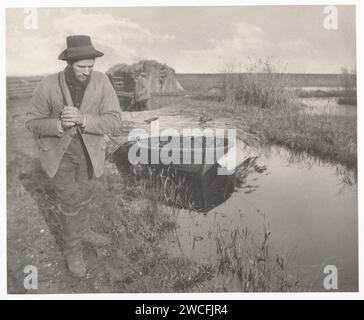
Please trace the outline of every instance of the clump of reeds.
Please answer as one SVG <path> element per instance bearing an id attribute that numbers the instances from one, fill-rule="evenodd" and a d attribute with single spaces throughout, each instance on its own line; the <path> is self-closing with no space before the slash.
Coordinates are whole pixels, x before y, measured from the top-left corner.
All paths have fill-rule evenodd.
<path id="1" fill-rule="evenodd" d="M 340 104 L 345 104 L 356 105 L 357 103 L 357 99 L 356 86 L 357 88 L 356 79 L 356 71 L 353 69 L 351 70 L 347 68 L 342 68 L 341 72 L 342 76 L 342 86 L 341 95 L 337 102 Z"/>
<path id="2" fill-rule="evenodd" d="M 132 168 L 140 190 L 142 190 L 144 196 L 145 195 L 149 194 L 149 196 L 159 203 L 169 206 L 173 212 L 181 208 L 192 209 L 194 205 L 192 197 L 191 189 L 189 188 L 191 183 L 184 175 L 180 175 L 176 170 L 170 167 L 165 167 L 136 165 Z"/>
<path id="3" fill-rule="evenodd" d="M 255 241 L 255 235 L 245 226 L 240 228 L 236 227 L 232 230 L 228 231 L 224 231 L 218 226 L 215 237 L 218 257 L 217 264 L 218 275 L 223 279 L 223 290 L 226 291 L 261 292 L 276 292 L 297 291 L 301 290 L 299 281 L 293 276 L 288 273 L 288 265 L 283 256 L 273 253 L 270 243 L 270 237 L 271 233 L 268 224 L 264 223 L 263 228 L 263 233 L 260 237 L 259 241 Z"/>
<path id="4" fill-rule="evenodd" d="M 179 257 L 170 259 L 166 264 L 169 268 L 171 272 L 169 276 L 171 278 L 173 291 L 179 292 L 183 292 L 190 291 L 196 289 L 200 286 L 205 282 L 212 279 L 215 274 L 215 270 L 211 264 L 206 264 L 202 263 L 198 264 L 193 264 L 191 260 L 184 258 Z"/>
<path id="5" fill-rule="evenodd" d="M 222 79 L 222 89 L 224 101 L 229 104 L 238 104 L 258 106 L 262 108 L 279 108 L 292 106 L 294 95 L 295 94 L 284 89 L 287 85 L 287 80 L 284 76 L 285 69 L 278 66 L 273 61 L 272 57 L 267 58 L 260 58 L 251 62 L 245 69 L 243 73 L 232 71 L 232 67 L 226 71 Z"/>

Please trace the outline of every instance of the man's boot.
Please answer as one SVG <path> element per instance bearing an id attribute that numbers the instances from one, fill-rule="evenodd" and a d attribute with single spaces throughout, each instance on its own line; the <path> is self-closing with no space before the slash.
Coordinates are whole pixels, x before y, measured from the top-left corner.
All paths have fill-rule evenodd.
<path id="1" fill-rule="evenodd" d="M 92 244 L 96 246 L 103 246 L 108 245 L 112 242 L 109 239 L 104 236 L 97 233 L 91 230 L 90 225 L 90 215 L 89 208 L 86 206 L 81 210 L 79 215 L 80 233 L 81 240 Z"/>
<path id="2" fill-rule="evenodd" d="M 68 268 L 72 273 L 75 276 L 80 278 L 85 276 L 86 274 L 86 265 L 83 258 L 82 251 L 82 247 L 80 243 L 77 244 L 77 245 L 70 248 L 65 249 L 65 256 L 67 263 Z"/>
<path id="3" fill-rule="evenodd" d="M 84 277 L 86 273 L 86 265 L 83 258 L 82 251 L 80 231 L 81 229 L 79 217 L 79 211 L 71 213 L 65 211 L 59 206 L 58 208 L 60 212 L 60 219 L 62 223 L 64 246 L 64 256 L 65 256 L 68 268 L 74 276 L 79 277 Z"/>

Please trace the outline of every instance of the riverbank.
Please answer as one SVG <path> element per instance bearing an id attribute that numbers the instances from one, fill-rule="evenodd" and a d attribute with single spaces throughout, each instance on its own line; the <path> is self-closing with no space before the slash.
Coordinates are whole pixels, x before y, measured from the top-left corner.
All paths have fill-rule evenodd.
<path id="1" fill-rule="evenodd" d="M 356 172 L 357 168 L 357 119 L 353 116 L 348 116 L 324 114 L 311 114 L 303 112 L 304 107 L 297 104 L 280 109 L 258 108 L 260 107 L 242 105 L 230 106 L 221 101 L 192 97 L 185 99 L 176 96 L 172 101 L 165 102 L 168 105 L 181 105 L 181 113 L 197 118 L 215 119 L 220 118 L 230 118 L 226 126 L 239 128 L 243 133 L 240 137 L 245 141 L 244 132 L 255 135 L 263 145 L 277 145 L 282 146 L 297 154 L 304 152 L 313 157 L 317 157 L 323 161 L 340 164 L 348 169 Z M 156 105 L 164 105 L 162 101 L 157 101 Z M 209 126 L 208 121 L 204 126 Z"/>

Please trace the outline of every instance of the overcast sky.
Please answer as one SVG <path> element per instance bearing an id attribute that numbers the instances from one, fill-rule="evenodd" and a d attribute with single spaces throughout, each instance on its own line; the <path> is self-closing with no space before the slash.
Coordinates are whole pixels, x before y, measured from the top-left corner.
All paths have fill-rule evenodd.
<path id="1" fill-rule="evenodd" d="M 325 15 L 323 6 L 242 6 L 238 7 L 191 7 L 97 8 L 64 8 L 38 9 L 38 28 L 33 30 L 24 29 L 24 9 L 7 9 L 6 19 L 7 75 L 31 75 L 55 72 L 64 67 L 64 62 L 57 60 L 59 54 L 66 46 L 66 36 L 74 34 L 89 34 L 95 47 L 106 54 L 97 60 L 96 69 L 104 72 L 115 63 L 132 63 L 142 59 L 153 59 L 174 67 L 178 73 L 213 73 L 232 68 L 244 71 L 250 60 L 271 56 L 282 71 L 302 73 L 338 73 L 342 67 L 354 67 L 356 59 L 355 34 L 355 6 L 338 6 L 338 30 L 327 30 L 322 26 Z"/>

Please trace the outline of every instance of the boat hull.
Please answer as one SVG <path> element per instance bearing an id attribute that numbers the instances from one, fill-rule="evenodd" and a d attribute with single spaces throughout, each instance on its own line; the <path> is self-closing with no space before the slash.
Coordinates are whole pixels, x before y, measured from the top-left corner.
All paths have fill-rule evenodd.
<path id="1" fill-rule="evenodd" d="M 153 142 L 152 143 L 151 138 L 146 139 L 142 139 L 136 142 L 140 151 L 140 154 L 148 155 L 148 161 L 141 164 L 156 165 L 151 159 L 159 159 L 157 165 L 161 167 L 170 167 L 182 173 L 198 175 L 202 177 L 213 167 L 216 165 L 218 160 L 228 152 L 228 140 L 224 138 L 219 139 L 214 137 L 215 140 L 208 144 L 204 139 L 201 143 L 197 143 L 196 137 L 190 137 L 191 141 L 186 148 L 186 142 L 182 136 L 178 147 L 172 147 L 168 146 L 169 157 L 166 156 L 167 152 L 162 148 L 172 141 L 168 141 L 164 138 L 159 141 Z M 172 161 L 171 159 L 173 153 L 174 155 L 173 159 L 177 159 L 178 161 Z M 166 159 L 169 161 L 162 161 Z"/>

